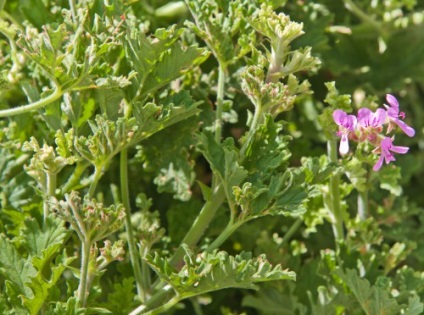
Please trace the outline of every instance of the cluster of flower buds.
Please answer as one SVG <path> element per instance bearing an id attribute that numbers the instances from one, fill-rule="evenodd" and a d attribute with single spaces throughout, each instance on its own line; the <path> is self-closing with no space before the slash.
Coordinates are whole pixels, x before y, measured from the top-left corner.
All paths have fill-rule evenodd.
<path id="1" fill-rule="evenodd" d="M 369 141 L 375 148 L 373 152 L 381 155 L 372 169 L 377 172 L 381 167 L 384 161 L 387 164 L 395 160 L 393 153 L 406 154 L 410 148 L 406 147 L 393 145 L 394 137 L 390 137 L 382 135 L 384 129 L 384 125 L 387 125 L 386 134 L 389 134 L 397 125 L 407 135 L 412 138 L 415 134 L 415 130 L 406 124 L 403 120 L 405 116 L 404 112 L 399 112 L 399 104 L 397 100 L 394 96 L 387 94 L 386 99 L 389 105 L 383 105 L 387 109 L 379 108 L 374 112 L 367 108 L 363 108 L 359 109 L 357 116 L 349 115 L 342 110 L 335 110 L 333 113 L 333 119 L 339 127 L 337 135 L 341 137 L 339 152 L 343 155 L 348 153 L 349 149 L 349 140 L 360 142 Z"/>

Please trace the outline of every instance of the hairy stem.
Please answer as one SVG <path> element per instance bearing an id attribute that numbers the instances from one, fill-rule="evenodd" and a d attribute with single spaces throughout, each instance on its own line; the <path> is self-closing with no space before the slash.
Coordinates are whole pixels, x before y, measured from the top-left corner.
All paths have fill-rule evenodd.
<path id="1" fill-rule="evenodd" d="M 43 220 L 45 224 L 50 211 L 49 198 L 55 196 L 57 177 L 56 173 L 48 172 L 46 172 L 47 178 L 47 195 L 44 202 L 43 213 Z"/>
<path id="2" fill-rule="evenodd" d="M 366 219 L 368 215 L 368 190 L 364 190 L 366 191 L 362 191 L 358 192 L 357 207 L 358 205 L 358 213 L 360 220 L 366 220 Z"/>
<path id="3" fill-rule="evenodd" d="M 215 126 L 215 139 L 218 143 L 221 141 L 222 133 L 222 120 L 223 106 L 225 87 L 225 81 L 226 73 L 225 75 L 226 70 L 222 64 L 221 62 L 219 68 L 218 80 L 217 101 L 216 109 Z"/>
<path id="4" fill-rule="evenodd" d="M 168 285 L 166 285 L 156 294 L 143 305 L 141 305 L 131 312 L 129 315 L 146 314 L 155 314 L 157 313 L 152 313 L 150 312 L 159 310 L 158 308 L 153 308 L 156 307 L 154 306 L 158 304 L 158 301 L 162 301 L 166 295 L 168 295 L 173 291 L 172 286 Z M 175 298 L 175 296 L 174 295 L 171 299 Z"/>
<path id="5" fill-rule="evenodd" d="M 102 167 L 95 166 L 95 172 L 94 172 L 92 181 L 89 188 L 88 195 L 90 198 L 93 197 L 98 183 L 102 175 Z"/>
<path id="6" fill-rule="evenodd" d="M 294 233 L 298 230 L 301 225 L 302 225 L 303 221 L 301 217 L 300 217 L 296 219 L 296 220 L 290 228 L 285 234 L 280 244 L 280 246 L 285 243 L 289 241 L 292 237 Z"/>
<path id="7" fill-rule="evenodd" d="M 44 107 L 53 102 L 57 100 L 62 96 L 64 92 L 58 87 L 56 87 L 53 93 L 48 96 L 45 98 L 41 99 L 38 101 L 30 104 L 4 110 L 0 110 L 0 117 L 6 117 L 25 113 Z"/>
<path id="8" fill-rule="evenodd" d="M 330 179 L 329 195 L 330 199 L 329 207 L 332 217 L 332 223 L 334 235 L 336 240 L 336 244 L 344 240 L 343 220 L 341 207 L 340 194 L 340 174 L 334 174 Z M 337 163 L 337 142 L 334 140 L 329 140 L 327 144 L 328 156 L 330 162 Z"/>
<path id="9" fill-rule="evenodd" d="M 242 221 L 232 222 L 230 221 L 226 227 L 212 243 L 210 244 L 206 250 L 208 252 L 212 251 L 222 245 L 242 224 L 246 222 L 247 221 Z"/>
<path id="10" fill-rule="evenodd" d="M 84 162 L 79 162 L 77 163 L 73 173 L 72 174 L 69 178 L 67 182 L 62 186 L 61 193 L 63 194 L 70 191 L 73 187 L 80 183 L 81 179 L 81 177 L 84 172 L 90 164 L 86 161 L 82 161 Z"/>
<path id="11" fill-rule="evenodd" d="M 80 280 L 80 281 L 78 289 L 78 298 L 80 306 L 85 307 L 86 305 L 88 294 L 88 271 L 90 256 L 91 245 L 91 241 L 87 238 L 87 235 L 85 235 L 86 239 L 82 241 L 81 254 Z"/>
<path id="12" fill-rule="evenodd" d="M 131 210 L 129 198 L 128 175 L 128 154 L 127 147 L 121 151 L 120 156 L 120 173 L 121 195 L 123 205 L 125 209 L 126 216 L 125 217 L 125 228 L 127 233 L 129 250 L 130 258 L 134 273 L 134 277 L 135 277 L 138 295 L 143 303 L 146 301 L 146 290 L 150 289 L 143 286 L 143 280 L 140 265 L 139 258 L 137 254 L 137 250 L 133 231 L 131 221 Z"/>
<path id="13" fill-rule="evenodd" d="M 183 239 L 182 244 L 186 244 L 190 246 L 197 244 L 204 232 L 214 217 L 218 209 L 221 205 L 225 198 L 224 188 L 220 184 L 215 190 L 211 198 L 211 201 L 206 202 L 204 206 L 196 219 L 188 232 Z M 180 246 L 171 259 L 171 262 L 174 266 L 179 265 L 184 255 L 184 249 Z"/>

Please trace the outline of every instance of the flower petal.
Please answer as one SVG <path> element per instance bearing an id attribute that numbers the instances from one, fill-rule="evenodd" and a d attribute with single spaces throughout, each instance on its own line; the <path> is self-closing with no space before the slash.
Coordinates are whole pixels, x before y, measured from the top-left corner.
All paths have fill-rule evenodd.
<path id="1" fill-rule="evenodd" d="M 390 106 L 393 107 L 399 108 L 399 104 L 397 100 L 393 95 L 389 94 L 387 94 L 386 97 L 386 99 Z"/>
<path id="2" fill-rule="evenodd" d="M 390 151 L 401 154 L 404 154 L 408 152 L 409 151 L 409 147 L 401 146 L 392 146 L 390 149 Z"/>
<path id="3" fill-rule="evenodd" d="M 401 128 L 401 129 L 404 133 L 410 137 L 413 137 L 415 134 L 415 130 L 411 127 L 409 126 L 404 122 L 401 120 L 397 119 L 393 121 Z"/>
<path id="4" fill-rule="evenodd" d="M 379 159 L 373 167 L 373 169 L 374 171 L 378 171 L 382 166 L 384 157 L 382 156 L 381 155 Z"/>
<path id="5" fill-rule="evenodd" d="M 349 151 L 349 144 L 347 134 L 343 134 L 340 143 L 339 151 L 341 155 L 344 155 L 348 153 Z"/>
<path id="6" fill-rule="evenodd" d="M 333 118 L 337 125 L 343 126 L 344 122 L 345 122 L 347 117 L 347 113 L 342 110 L 338 109 L 333 112 Z"/>

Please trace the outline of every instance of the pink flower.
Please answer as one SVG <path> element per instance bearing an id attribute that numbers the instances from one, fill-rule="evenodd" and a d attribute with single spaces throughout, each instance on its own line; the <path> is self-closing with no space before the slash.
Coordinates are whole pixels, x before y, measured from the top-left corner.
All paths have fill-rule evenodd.
<path id="1" fill-rule="evenodd" d="M 353 115 L 349 115 L 342 110 L 335 110 L 333 113 L 333 118 L 337 125 L 339 125 L 339 131 L 336 135 L 341 136 L 341 140 L 340 144 L 339 151 L 341 155 L 347 154 L 349 150 L 349 146 L 348 139 L 350 133 L 355 131 L 357 122 L 357 118 Z"/>
<path id="2" fill-rule="evenodd" d="M 393 139 L 389 137 L 385 137 L 381 142 L 379 148 L 378 146 L 377 151 L 380 151 L 380 157 L 376 164 L 374 165 L 373 169 L 374 171 L 378 171 L 381 167 L 383 163 L 384 160 L 386 164 L 387 164 L 395 160 L 394 156 L 392 152 L 396 153 L 403 154 L 407 153 L 409 149 L 408 147 L 400 146 L 394 146 L 393 143 Z"/>
<path id="3" fill-rule="evenodd" d="M 358 124 L 361 126 L 365 128 L 371 127 L 372 128 L 378 128 L 382 127 L 387 117 L 387 113 L 384 109 L 380 108 L 375 111 L 377 112 L 372 112 L 370 109 L 366 108 L 361 108 L 358 112 Z"/>
<path id="4" fill-rule="evenodd" d="M 393 95 L 387 94 L 386 99 L 390 106 L 386 105 L 383 105 L 387 108 L 387 112 L 388 118 L 390 123 L 388 131 L 389 133 L 393 128 L 393 123 L 399 126 L 404 133 L 410 137 L 413 137 L 415 134 L 415 130 L 411 127 L 406 124 L 406 123 L 399 119 L 399 117 L 403 119 L 405 118 L 405 113 L 403 112 L 399 112 L 399 104 L 397 100 Z"/>

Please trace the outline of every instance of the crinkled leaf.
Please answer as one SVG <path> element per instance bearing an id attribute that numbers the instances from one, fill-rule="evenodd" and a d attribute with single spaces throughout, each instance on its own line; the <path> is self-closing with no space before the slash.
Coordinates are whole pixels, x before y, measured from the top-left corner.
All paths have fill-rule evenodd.
<path id="1" fill-rule="evenodd" d="M 10 286 L 14 291 L 18 295 L 23 295 L 27 297 L 33 297 L 33 294 L 31 290 L 26 284 L 32 276 L 35 276 L 36 272 L 35 268 L 32 266 L 30 258 L 25 258 L 21 257 L 14 245 L 4 235 L 0 235 L 0 270 L 5 278 L 10 281 Z"/>
<path id="2" fill-rule="evenodd" d="M 42 254 L 44 250 L 56 244 L 62 244 L 67 235 L 67 230 L 64 226 L 64 221 L 56 217 L 52 216 L 48 216 L 45 221 L 41 228 L 39 224 L 34 218 L 29 218 L 24 221 L 25 227 L 21 231 L 21 236 L 23 243 L 29 254 L 33 256 L 38 256 Z"/>
<path id="3" fill-rule="evenodd" d="M 55 264 L 49 268 L 49 278 L 46 279 L 45 271 L 43 270 L 45 265 L 51 260 L 53 254 L 57 254 L 57 249 L 51 249 L 57 246 L 53 245 L 44 251 L 42 257 L 35 257 L 38 261 L 33 263 L 38 269 L 36 276 L 30 278 L 30 281 L 27 282 L 27 286 L 32 289 L 34 296 L 30 298 L 28 297 L 23 297 L 23 303 L 31 315 L 36 315 L 39 311 L 48 298 L 50 294 L 50 289 L 54 287 L 62 274 L 66 267 L 74 258 L 63 258 L 60 262 Z"/>
<path id="4" fill-rule="evenodd" d="M 284 270 L 281 265 L 272 266 L 266 259 L 265 254 L 253 259 L 251 254 L 244 252 L 235 256 L 231 256 L 224 252 L 215 251 L 211 253 L 203 253 L 199 255 L 195 255 L 185 245 L 184 249 L 186 253 L 184 258 L 186 263 L 180 271 L 173 268 L 167 260 L 156 253 L 155 256 L 148 256 L 147 261 L 163 281 L 172 286 L 175 291 L 181 298 L 185 298 L 213 291 L 230 288 L 257 289 L 256 283 L 277 280 L 295 280 L 295 273 L 287 270 Z"/>
<path id="5" fill-rule="evenodd" d="M 195 102 L 187 91 L 182 91 L 160 100 L 160 106 L 153 103 L 148 103 L 144 105 L 136 102 L 134 109 L 134 115 L 138 123 L 139 129 L 132 142 L 134 143 L 145 139 L 165 128 L 199 113 L 199 109 L 197 108 L 200 102 Z"/>
<path id="6" fill-rule="evenodd" d="M 185 22 L 196 34 L 206 42 L 218 60 L 222 63 L 227 65 L 235 62 L 240 58 L 247 54 L 251 50 L 256 39 L 250 26 L 247 22 L 246 17 L 252 15 L 256 7 L 255 4 L 247 0 L 225 1 L 197 0 L 185 0 L 195 21 L 195 24 L 191 22 Z"/>
<path id="7" fill-rule="evenodd" d="M 351 96 L 346 94 L 340 95 L 337 89 L 336 90 L 335 82 L 327 82 L 325 84 L 328 90 L 327 96 L 326 97 L 324 101 L 332 107 L 332 109 L 339 109 L 343 110 L 347 112 L 351 112 L 352 110 L 351 100 Z"/>
<path id="8" fill-rule="evenodd" d="M 157 29 L 154 36 L 148 37 L 142 32 L 135 30 L 128 34 L 125 49 L 127 55 L 133 68 L 136 72 L 134 77 L 135 83 L 134 85 L 138 87 L 133 97 L 143 99 L 150 93 L 154 92 L 173 80 L 179 77 L 187 71 L 197 66 L 206 60 L 209 54 L 205 49 L 192 46 L 183 48 L 181 43 L 176 43 L 177 39 L 181 36 L 183 29 L 178 29 L 174 26 L 167 29 Z"/>
<path id="9" fill-rule="evenodd" d="M 352 292 L 360 304 L 363 310 L 368 314 L 384 314 L 391 315 L 399 314 L 400 307 L 395 299 L 391 297 L 389 292 L 377 286 L 371 286 L 368 280 L 359 277 L 355 270 L 347 269 L 345 273 L 337 270 L 337 274 L 341 277 Z"/>
<path id="10" fill-rule="evenodd" d="M 409 298 L 409 303 L 407 308 L 404 314 L 407 315 L 418 315 L 423 313 L 424 309 L 424 305 L 420 300 L 419 296 L 415 295 L 413 297 Z"/>
<path id="11" fill-rule="evenodd" d="M 142 97 L 159 89 L 173 80 L 179 77 L 186 72 L 204 62 L 210 54 L 204 49 L 193 47 L 189 47 L 184 49 L 179 45 L 176 44 L 161 55 L 160 59 L 156 65 L 146 78 L 145 82 L 141 91 L 141 95 Z"/>
<path id="12" fill-rule="evenodd" d="M 400 196 L 402 192 L 402 188 L 400 184 L 401 174 L 401 169 L 392 165 L 387 165 L 389 166 L 384 167 L 379 170 L 376 175 L 378 178 L 380 182 L 380 187 L 383 189 L 387 190 L 392 194 L 396 196 Z"/>
<path id="13" fill-rule="evenodd" d="M 234 142 L 232 138 L 228 138 L 221 144 L 223 145 L 218 144 L 211 133 L 205 131 L 199 135 L 200 144 L 199 149 L 210 164 L 211 169 L 219 176 L 221 182 L 225 189 L 228 197 L 232 195 L 232 187 L 237 186 L 246 178 L 247 172 L 238 162 L 238 151 L 235 147 Z"/>
<path id="14" fill-rule="evenodd" d="M 347 176 L 354 187 L 359 191 L 365 191 L 367 188 L 367 172 L 365 168 L 363 163 L 358 159 L 354 157 L 348 160 L 344 160 L 344 167 L 346 176 Z"/>
<path id="15" fill-rule="evenodd" d="M 112 291 L 107 295 L 107 299 L 103 306 L 112 312 L 112 314 L 129 314 L 134 307 L 136 306 L 134 298 L 135 298 L 134 287 L 135 286 L 133 278 L 126 278 L 120 283 L 114 283 Z"/>

